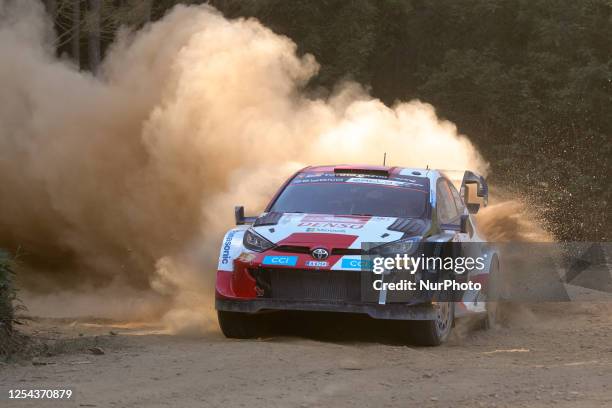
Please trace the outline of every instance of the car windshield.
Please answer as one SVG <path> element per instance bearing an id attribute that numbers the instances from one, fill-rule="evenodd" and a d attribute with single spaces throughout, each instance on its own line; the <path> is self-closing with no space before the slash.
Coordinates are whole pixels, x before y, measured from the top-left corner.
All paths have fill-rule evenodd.
<path id="1" fill-rule="evenodd" d="M 342 215 L 365 215 L 391 217 L 423 217 L 426 213 L 428 198 L 428 178 L 386 178 L 382 179 L 363 177 L 344 177 L 319 175 L 319 177 L 307 175 L 298 175 L 282 192 L 271 207 L 269 211 L 289 213 L 308 213 Z"/>

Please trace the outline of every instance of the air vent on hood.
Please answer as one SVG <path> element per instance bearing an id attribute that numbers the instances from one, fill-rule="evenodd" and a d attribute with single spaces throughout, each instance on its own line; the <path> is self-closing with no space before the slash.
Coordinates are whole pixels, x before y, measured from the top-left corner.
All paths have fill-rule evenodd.
<path id="1" fill-rule="evenodd" d="M 309 247 L 305 246 L 284 245 L 280 245 L 275 248 L 275 250 L 280 252 L 299 253 L 309 253 L 311 252 Z"/>
<path id="2" fill-rule="evenodd" d="M 408 235 L 420 235 L 424 230 L 426 225 L 424 221 L 420 219 L 412 218 L 398 218 L 395 222 L 388 227 L 389 230 L 395 231 L 402 232 Z"/>
<path id="3" fill-rule="evenodd" d="M 272 225 L 276 225 L 282 216 L 283 215 L 282 213 L 274 212 L 270 212 L 268 213 L 263 215 L 257 218 L 254 224 L 255 227 L 259 226 Z"/>
<path id="4" fill-rule="evenodd" d="M 280 245 L 274 248 L 274 250 L 279 252 L 298 253 L 311 254 L 311 248 L 306 246 L 288 245 Z M 362 255 L 365 253 L 359 248 L 354 249 L 350 248 L 333 248 L 331 252 L 332 255 Z"/>
<path id="5" fill-rule="evenodd" d="M 332 251 L 332 255 L 362 255 L 365 253 L 359 248 L 354 248 L 356 249 L 348 248 L 334 248 Z"/>

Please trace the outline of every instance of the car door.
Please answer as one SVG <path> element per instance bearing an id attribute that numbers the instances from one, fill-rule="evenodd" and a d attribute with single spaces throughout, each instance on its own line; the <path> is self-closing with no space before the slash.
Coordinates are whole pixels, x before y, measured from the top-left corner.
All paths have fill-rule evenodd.
<path id="1" fill-rule="evenodd" d="M 480 238 L 476 233 L 472 218 L 469 213 L 460 195 L 454 186 L 445 179 L 439 187 L 438 194 L 442 216 L 441 229 L 445 227 L 447 232 L 454 231 L 453 241 L 457 249 L 455 256 L 476 259 L 483 256 L 484 245 Z M 485 303 L 480 300 L 480 291 L 468 291 L 463 292 L 462 301 L 462 307 L 456 309 L 458 317 L 467 311 L 476 312 L 483 312 Z M 468 270 L 462 275 L 456 277 L 457 281 L 463 282 L 472 281 L 482 281 L 482 277 L 487 271 L 475 269 Z M 466 230 L 465 234 L 460 231 L 460 221 L 462 215 L 468 215 Z M 456 212 L 452 212 L 452 206 L 446 201 L 452 201 Z"/>

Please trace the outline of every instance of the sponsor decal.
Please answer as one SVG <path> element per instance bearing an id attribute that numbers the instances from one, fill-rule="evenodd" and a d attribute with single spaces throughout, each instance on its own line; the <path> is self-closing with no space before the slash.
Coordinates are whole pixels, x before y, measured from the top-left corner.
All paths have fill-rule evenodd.
<path id="1" fill-rule="evenodd" d="M 223 243 L 222 250 L 221 264 L 226 264 L 230 262 L 230 252 L 232 240 L 235 234 L 235 231 L 230 231 L 226 236 L 226 237 Z"/>
<path id="2" fill-rule="evenodd" d="M 423 177 L 408 177 L 405 175 L 398 175 L 390 177 L 381 175 L 369 174 L 337 173 L 310 173 L 304 174 L 302 173 L 294 178 L 291 183 L 292 184 L 325 183 L 346 183 L 344 182 L 354 183 L 375 184 L 396 187 L 412 187 L 427 190 L 428 183 L 428 179 Z"/>
<path id="3" fill-rule="evenodd" d="M 341 229 L 321 228 L 306 228 L 305 232 L 318 233 L 336 233 L 343 234 L 347 232 L 347 230 L 345 229 Z"/>
<path id="4" fill-rule="evenodd" d="M 344 181 L 342 179 L 338 179 L 334 177 L 317 177 L 315 178 L 294 179 L 291 184 L 299 184 L 320 183 L 335 183 Z"/>
<path id="5" fill-rule="evenodd" d="M 407 183 L 395 180 L 381 179 L 356 178 L 351 178 L 346 180 L 346 182 L 351 183 L 373 184 L 377 184 L 381 185 L 398 187 L 407 185 L 405 184 Z"/>
<path id="6" fill-rule="evenodd" d="M 305 262 L 305 266 L 312 267 L 326 267 L 329 265 L 328 262 L 324 261 L 316 261 L 313 260 Z"/>
<path id="7" fill-rule="evenodd" d="M 322 223 L 318 222 L 300 222 L 297 227 L 304 227 L 333 230 L 334 229 L 349 229 L 353 230 L 358 229 L 362 229 L 364 226 L 364 224 L 352 224 L 333 222 Z M 313 232 L 312 230 L 307 232 Z"/>
<path id="8" fill-rule="evenodd" d="M 366 270 L 371 269 L 372 265 L 372 260 L 353 258 L 343 258 L 341 262 L 341 267 L 345 269 L 355 269 Z"/>
<path id="9" fill-rule="evenodd" d="M 351 183 L 374 184 L 395 187 L 413 188 L 420 189 L 425 189 L 425 185 L 414 180 L 410 179 L 401 179 L 397 178 L 389 179 L 379 179 L 357 178 L 346 179 L 346 182 Z"/>
<path id="10" fill-rule="evenodd" d="M 306 227 L 311 228 L 336 230 L 349 229 L 353 230 L 358 229 L 362 229 L 369 219 L 370 218 L 354 217 L 341 217 L 322 215 L 305 215 L 298 224 L 298 227 Z M 311 233 L 315 231 L 307 231 Z"/>
<path id="11" fill-rule="evenodd" d="M 262 264 L 265 265 L 291 266 L 295 266 L 297 262 L 298 258 L 297 256 L 276 256 L 268 255 L 263 258 Z"/>

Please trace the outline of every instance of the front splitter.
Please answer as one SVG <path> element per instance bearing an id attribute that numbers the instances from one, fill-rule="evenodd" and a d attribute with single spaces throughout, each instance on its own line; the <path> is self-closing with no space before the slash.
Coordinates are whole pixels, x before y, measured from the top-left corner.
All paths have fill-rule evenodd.
<path id="1" fill-rule="evenodd" d="M 309 301 L 290 301 L 263 299 L 240 300 L 216 299 L 215 304 L 217 310 L 224 311 L 251 313 L 279 310 L 331 312 L 365 314 L 376 319 L 401 320 L 436 320 L 436 306 L 431 304 L 420 304 L 416 305 L 398 304 L 387 304 L 383 305 L 373 304 L 359 304 L 335 302 Z"/>

